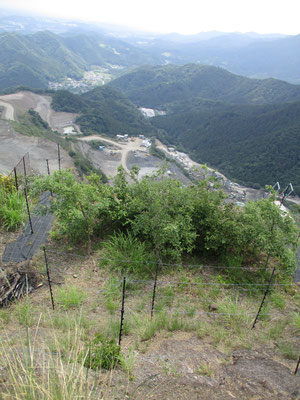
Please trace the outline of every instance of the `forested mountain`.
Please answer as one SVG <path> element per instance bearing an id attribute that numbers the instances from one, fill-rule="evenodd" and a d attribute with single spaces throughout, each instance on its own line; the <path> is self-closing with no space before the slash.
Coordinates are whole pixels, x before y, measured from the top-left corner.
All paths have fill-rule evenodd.
<path id="1" fill-rule="evenodd" d="M 28 35 L 21 35 L 17 33 L 0 33 L 0 89 L 19 86 L 26 86 L 34 88 L 48 88 L 48 81 L 59 81 L 67 77 L 78 79 L 82 78 L 84 70 L 89 70 L 92 65 L 114 68 L 115 70 L 155 62 L 155 57 L 150 56 L 144 51 L 136 48 L 120 40 L 103 35 L 92 33 L 76 33 L 60 36 L 48 31 L 43 31 Z M 156 58 L 157 63 L 161 61 Z"/>
<path id="2" fill-rule="evenodd" d="M 300 83 L 300 59 L 298 55 L 300 52 L 300 35 L 293 36 L 273 35 L 260 35 L 253 33 L 232 33 L 226 34 L 219 32 L 207 32 L 207 38 L 202 34 L 185 38 L 180 35 L 168 35 L 150 40 L 144 41 L 140 44 L 136 41 L 136 46 L 149 51 L 153 56 L 162 55 L 167 63 L 177 64 L 197 63 L 223 67 L 232 72 L 250 77 L 263 78 L 271 77 L 286 80 L 295 83 Z"/>
<path id="3" fill-rule="evenodd" d="M 222 69 L 210 66 L 188 65 L 182 67 L 169 65 L 162 67 L 154 67 L 148 66 L 140 68 L 111 82 L 110 85 L 124 91 L 136 105 L 153 108 L 159 108 L 167 111 L 167 115 L 151 118 L 151 122 L 160 132 L 161 138 L 173 145 L 177 145 L 189 152 L 195 160 L 217 168 L 226 175 L 250 186 L 257 184 L 263 185 L 278 181 L 283 185 L 292 181 L 299 194 L 300 187 L 300 87 L 273 79 L 255 80 L 234 75 Z"/>
<path id="4" fill-rule="evenodd" d="M 122 91 L 136 104 L 143 107 L 160 108 L 166 108 L 168 104 L 178 101 L 186 101 L 196 97 L 212 100 L 218 100 L 233 103 L 256 104 L 264 104 L 296 101 L 300 100 L 300 86 L 273 79 L 260 80 L 247 78 L 233 74 L 221 68 L 204 65 L 190 64 L 183 66 L 176 66 L 172 65 L 162 66 L 143 66 L 112 81 L 110 85 Z"/>
<path id="5" fill-rule="evenodd" d="M 155 127 L 164 130 L 165 137 L 170 143 L 183 146 L 192 156 L 196 160 L 202 163 L 207 163 L 223 172 L 227 176 L 252 187 L 256 182 L 262 186 L 279 181 L 283 185 L 293 182 L 295 190 L 300 194 L 300 102 L 288 104 L 255 106 L 249 105 L 242 106 L 209 102 L 199 102 L 192 110 L 188 110 L 189 106 L 181 104 L 181 112 L 175 112 L 164 116 L 160 116 L 150 119 Z M 174 111 L 180 108 L 179 103 Z"/>
<path id="6" fill-rule="evenodd" d="M 108 135 L 125 134 L 135 135 L 140 134 L 151 134 L 155 130 L 130 100 L 119 91 L 108 86 L 102 86 L 81 95 L 76 95 L 66 91 L 58 91 L 53 94 L 52 106 L 54 110 L 80 113 L 76 121 L 84 134 L 94 134 L 99 133 Z"/>
<path id="7" fill-rule="evenodd" d="M 86 65 L 85 61 L 71 53 L 64 44 L 62 38 L 50 32 L 39 32 L 32 35 L 24 36 L 14 33 L 4 33 L 0 35 L 0 89 L 21 85 L 25 85 L 34 88 L 48 88 L 48 80 L 59 80 L 67 75 L 76 78 L 81 76 Z"/>

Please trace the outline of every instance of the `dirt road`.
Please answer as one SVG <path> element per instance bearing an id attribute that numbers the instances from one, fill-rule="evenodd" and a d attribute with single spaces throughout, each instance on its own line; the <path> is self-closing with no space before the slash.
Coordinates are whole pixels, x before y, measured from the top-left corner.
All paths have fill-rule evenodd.
<path id="1" fill-rule="evenodd" d="M 79 140 L 86 141 L 98 140 L 105 143 L 105 142 L 116 147 L 121 154 L 121 159 L 120 161 L 122 166 L 127 173 L 131 173 L 127 166 L 127 160 L 129 152 L 133 151 L 142 150 L 141 145 L 143 141 L 143 139 L 138 138 L 134 138 L 134 140 L 126 142 L 117 142 L 110 139 L 105 138 L 99 135 L 93 135 L 85 137 L 79 139 Z"/>
<path id="2" fill-rule="evenodd" d="M 4 107 L 4 111 L 3 112 L 2 118 L 8 120 L 14 120 L 14 109 L 11 104 L 0 101 L 0 106 Z"/>

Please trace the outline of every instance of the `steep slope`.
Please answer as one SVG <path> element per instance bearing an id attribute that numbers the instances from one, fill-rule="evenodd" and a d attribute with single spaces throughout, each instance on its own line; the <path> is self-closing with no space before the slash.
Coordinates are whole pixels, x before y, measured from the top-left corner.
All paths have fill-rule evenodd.
<path id="1" fill-rule="evenodd" d="M 23 85 L 36 88 L 46 88 L 49 80 L 57 80 L 62 78 L 67 75 L 69 76 L 78 77 L 82 74 L 86 64 L 83 60 L 71 54 L 69 50 L 64 45 L 60 38 L 50 32 L 40 32 L 35 34 L 27 36 L 23 36 L 13 33 L 4 33 L 0 35 L 0 89 L 14 86 Z"/>
<path id="2" fill-rule="evenodd" d="M 164 130 L 165 137 L 171 143 L 183 146 L 197 161 L 208 164 L 219 169 L 230 178 L 236 179 L 250 186 L 257 183 L 263 186 L 278 181 L 283 185 L 292 182 L 296 191 L 300 194 L 300 102 L 294 103 L 274 105 L 243 105 L 243 106 L 203 101 L 199 100 L 198 102 L 178 103 L 168 115 L 153 118 L 152 123 L 156 128 Z"/>
<path id="3" fill-rule="evenodd" d="M 98 87 L 91 91 L 85 93 L 80 96 L 71 93 L 67 91 L 57 91 L 53 96 L 52 107 L 57 111 L 65 111 L 78 113 L 80 114 L 76 121 L 84 134 L 101 133 L 112 136 L 118 134 L 124 134 L 135 135 L 143 133 L 148 134 L 154 133 L 154 129 L 151 125 L 143 116 L 131 101 L 119 91 L 108 86 Z"/>
<path id="4" fill-rule="evenodd" d="M 137 48 L 119 39 L 93 32 L 82 33 L 81 31 L 75 34 L 64 35 L 63 40 L 68 49 L 80 57 L 84 59 L 87 64 L 92 65 L 105 65 L 110 64 L 125 67 L 131 67 L 149 63 L 150 64 L 158 63 L 159 64 L 163 61 L 161 56 L 156 57 L 147 53 L 145 50 Z"/>
<path id="5" fill-rule="evenodd" d="M 300 100 L 300 86 L 289 84 L 285 82 L 272 79 L 260 80 L 251 79 L 236 75 L 220 68 L 203 65 L 190 64 L 183 66 L 176 66 L 172 65 L 164 66 L 146 66 L 139 68 L 112 81 L 109 85 L 122 91 L 136 104 L 140 106 L 155 108 L 165 108 L 168 104 L 176 101 L 189 100 L 195 97 L 199 97 L 207 99 L 224 101 L 232 103 L 261 104 L 275 103 L 296 101 Z"/>

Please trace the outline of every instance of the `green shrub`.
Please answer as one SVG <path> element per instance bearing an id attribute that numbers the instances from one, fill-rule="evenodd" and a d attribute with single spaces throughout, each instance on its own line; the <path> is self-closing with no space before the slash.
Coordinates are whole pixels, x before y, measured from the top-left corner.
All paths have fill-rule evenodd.
<path id="1" fill-rule="evenodd" d="M 96 370 L 101 369 L 101 368 L 109 370 L 115 368 L 118 363 L 119 365 L 121 352 L 120 351 L 120 346 L 116 344 L 114 340 L 109 340 L 105 338 L 100 334 L 97 334 L 91 342 L 84 362 L 84 367 Z"/>
<path id="2" fill-rule="evenodd" d="M 103 260 L 100 262 L 100 266 L 107 265 L 113 271 L 122 273 L 135 275 L 141 277 L 149 276 L 149 274 L 153 274 L 155 267 L 154 255 L 148 250 L 146 245 L 141 242 L 130 233 L 126 234 L 122 233 L 114 233 L 109 239 L 104 242 L 103 255 Z"/>
<path id="3" fill-rule="evenodd" d="M 9 191 L 0 186 L 0 223 L 6 231 L 11 231 L 16 230 L 21 224 L 24 220 L 25 215 L 26 207 L 25 199 L 22 193 L 15 190 Z"/>

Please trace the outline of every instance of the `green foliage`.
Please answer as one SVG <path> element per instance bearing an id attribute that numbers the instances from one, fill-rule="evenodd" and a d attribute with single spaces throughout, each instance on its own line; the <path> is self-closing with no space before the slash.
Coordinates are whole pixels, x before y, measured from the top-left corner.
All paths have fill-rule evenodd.
<path id="1" fill-rule="evenodd" d="M 183 147 L 198 162 L 207 163 L 221 171 L 228 177 L 242 182 L 248 186 L 259 187 L 279 181 L 282 187 L 292 181 L 296 192 L 300 194 L 300 159 L 297 150 L 300 146 L 298 131 L 300 120 L 299 106 L 300 94 L 299 87 L 275 80 L 256 80 L 234 75 L 223 69 L 209 66 L 188 64 L 184 66 L 171 65 L 154 67 L 148 66 L 137 69 L 114 80 L 109 85 L 121 90 L 136 104 L 145 107 L 167 109 L 167 115 L 151 118 L 152 125 L 157 128 L 164 141 Z"/>
<path id="2" fill-rule="evenodd" d="M 56 111 L 66 111 L 80 114 L 76 120 L 84 134 L 105 134 L 109 136 L 114 136 L 118 133 L 133 135 L 137 135 L 141 132 L 145 133 L 149 133 L 153 131 L 151 124 L 145 119 L 137 108 L 120 92 L 108 86 L 98 87 L 81 95 L 76 95 L 64 90 L 56 92 L 53 96 L 52 105 Z"/>
<path id="3" fill-rule="evenodd" d="M 102 183 L 99 177 L 92 175 L 82 182 L 77 182 L 71 171 L 59 171 L 48 177 L 35 179 L 32 186 L 35 191 L 51 190 L 56 196 L 52 200 L 50 208 L 58 218 L 60 234 L 73 241 L 87 240 L 90 252 L 92 237 L 107 236 L 102 247 L 103 264 L 107 264 L 115 271 L 143 276 L 153 273 L 156 259 L 179 262 L 186 254 L 200 253 L 225 261 L 223 281 L 233 283 L 244 281 L 268 280 L 270 276 L 266 267 L 271 264 L 277 267 L 277 279 L 293 274 L 296 265 L 295 254 L 298 238 L 297 226 L 289 215 L 283 215 L 274 201 L 274 195 L 256 202 L 248 202 L 244 208 L 240 208 L 231 203 L 225 202 L 225 194 L 209 181 L 200 181 L 196 184 L 185 187 L 175 179 L 165 177 L 162 171 L 137 181 L 138 169 L 131 170 L 131 177 L 134 183 L 128 184 L 124 170 L 120 167 L 112 187 Z M 260 266 L 259 272 L 243 268 L 252 265 Z"/>
<path id="4" fill-rule="evenodd" d="M 278 344 L 278 347 L 280 351 L 287 359 L 292 360 L 297 360 L 297 359 L 299 356 L 299 352 L 298 350 L 293 343 L 282 342 Z"/>
<path id="5" fill-rule="evenodd" d="M 5 179 L 5 185 L 0 186 L 0 224 L 5 230 L 10 231 L 17 230 L 23 222 L 25 217 L 25 213 L 26 207 L 25 198 L 21 192 L 17 192 L 15 188 L 9 183 Z"/>
<path id="6" fill-rule="evenodd" d="M 33 314 L 32 305 L 27 297 L 26 297 L 25 301 L 21 301 L 16 307 L 16 313 L 18 320 L 21 325 L 25 327 L 29 327 L 33 325 L 34 323 L 34 318 Z"/>
<path id="7" fill-rule="evenodd" d="M 70 171 L 61 171 L 54 172 L 53 176 L 42 177 L 38 177 L 33 181 L 32 190 L 39 193 L 48 190 L 57 195 L 51 200 L 50 209 L 59 220 L 60 233 L 75 241 L 79 240 L 86 237 L 88 242 L 88 251 L 90 254 L 91 248 L 91 238 L 96 228 L 101 230 L 101 226 L 104 221 L 105 213 L 111 192 L 110 187 L 102 184 L 100 176 L 92 175 L 84 182 L 78 182 Z"/>
<path id="8" fill-rule="evenodd" d="M 145 244 L 141 242 L 129 232 L 127 234 L 121 232 L 115 233 L 106 240 L 103 244 L 103 252 L 102 252 L 104 259 L 100 261 L 100 265 L 108 265 L 111 270 L 123 274 L 135 275 L 141 277 L 151 274 L 155 268 L 155 260 L 153 254 Z M 130 262 L 126 262 L 126 260 L 130 260 Z"/>
<path id="9" fill-rule="evenodd" d="M 76 307 L 80 307 L 86 297 L 86 293 L 82 290 L 77 287 L 73 286 L 70 286 L 65 288 L 63 287 L 58 289 L 55 294 L 55 300 L 64 308 L 68 310 L 68 309 Z"/>
<path id="10" fill-rule="evenodd" d="M 158 66 L 143 66 L 123 75 L 109 83 L 109 85 L 123 91 L 134 103 L 144 107 L 157 108 L 161 108 L 165 109 L 170 103 L 179 102 L 188 102 L 193 98 L 218 101 L 224 101 L 230 103 L 262 104 L 283 102 L 300 101 L 300 91 L 298 87 L 284 82 L 273 80 L 263 80 L 251 79 L 232 74 L 224 69 L 212 66 L 195 64 L 188 64 L 181 66 L 172 65 Z"/>
<path id="11" fill-rule="evenodd" d="M 34 109 L 29 109 L 28 114 L 30 115 L 32 123 L 39 128 L 49 129 L 50 128 L 47 122 L 42 119 L 39 113 L 33 110 Z"/>
<path id="12" fill-rule="evenodd" d="M 0 175 L 0 190 L 5 192 L 7 193 L 11 193 L 15 191 L 15 182 L 13 176 L 9 176 L 1 174 Z"/>
<path id="13" fill-rule="evenodd" d="M 119 364 L 121 352 L 120 347 L 116 344 L 114 340 L 109 340 L 105 338 L 100 334 L 97 334 L 91 342 L 89 347 L 84 361 L 84 367 L 89 368 L 96 370 L 103 368 L 109 370 L 113 369 Z"/>

